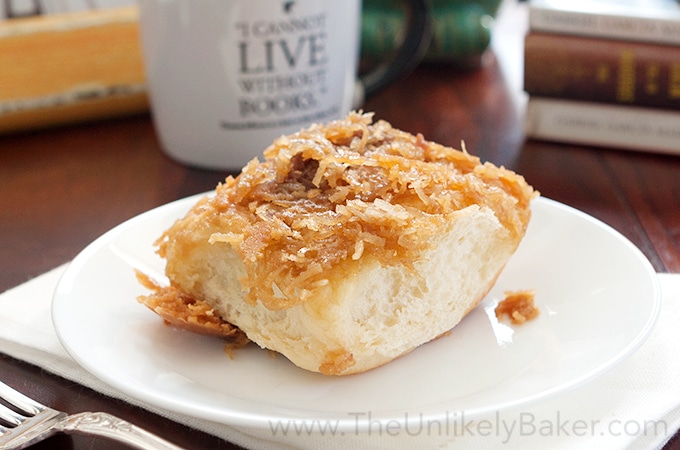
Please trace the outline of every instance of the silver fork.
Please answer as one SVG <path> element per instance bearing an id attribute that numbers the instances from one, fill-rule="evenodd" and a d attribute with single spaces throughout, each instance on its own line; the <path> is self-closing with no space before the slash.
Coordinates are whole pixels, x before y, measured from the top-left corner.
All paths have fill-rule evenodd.
<path id="1" fill-rule="evenodd" d="M 119 441 L 143 450 L 180 450 L 182 449 L 157 436 L 126 421 L 109 414 L 100 412 L 85 412 L 71 415 L 52 409 L 33 400 L 20 393 L 4 383 L 0 382 L 0 399 L 13 408 L 0 404 L 0 450 L 16 450 L 24 448 L 57 433 L 75 433 L 100 436 Z"/>

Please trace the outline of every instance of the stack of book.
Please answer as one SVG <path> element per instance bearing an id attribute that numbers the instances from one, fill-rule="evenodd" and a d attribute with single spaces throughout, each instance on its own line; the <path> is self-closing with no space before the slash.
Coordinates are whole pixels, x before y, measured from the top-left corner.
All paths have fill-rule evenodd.
<path id="1" fill-rule="evenodd" d="M 526 136 L 530 138 L 624 149 L 680 154 L 680 2 L 675 0 L 530 0 L 529 5 L 529 30 L 525 38 L 524 89 L 529 95 L 526 122 Z"/>

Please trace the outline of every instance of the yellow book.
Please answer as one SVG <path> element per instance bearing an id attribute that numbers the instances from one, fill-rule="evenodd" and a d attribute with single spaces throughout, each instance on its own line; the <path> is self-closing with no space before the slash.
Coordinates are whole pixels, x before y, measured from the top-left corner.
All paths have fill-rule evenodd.
<path id="1" fill-rule="evenodd" d="M 148 100 L 139 37 L 138 9 L 130 7 L 6 20 L 0 23 L 0 133 L 41 128 L 69 123 L 114 117 L 148 111 Z"/>

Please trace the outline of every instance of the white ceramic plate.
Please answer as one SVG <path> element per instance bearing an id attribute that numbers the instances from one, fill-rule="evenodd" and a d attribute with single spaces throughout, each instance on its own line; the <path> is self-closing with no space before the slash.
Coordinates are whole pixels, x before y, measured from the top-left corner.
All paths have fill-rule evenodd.
<path id="1" fill-rule="evenodd" d="M 331 420 L 337 427 L 357 430 L 380 421 L 396 420 L 404 426 L 410 421 L 440 420 L 462 414 L 468 418 L 543 398 L 596 377 L 632 353 L 650 333 L 659 310 L 660 294 L 653 268 L 639 250 L 612 228 L 570 207 L 541 197 L 534 202 L 532 223 L 523 242 L 485 301 L 449 334 L 385 366 L 363 374 L 345 377 L 328 377 L 298 369 L 281 356 L 275 357 L 253 345 L 238 351 L 233 361 L 226 355 L 221 340 L 199 336 L 164 325 L 158 317 L 137 302 L 135 297 L 146 292 L 135 280 L 134 268 L 161 278 L 164 264 L 151 247 L 155 239 L 197 200 L 197 196 L 159 207 L 124 223 L 97 239 L 73 260 L 55 291 L 52 316 L 58 335 L 69 353 L 86 369 L 100 379 L 135 398 L 166 409 L 222 423 L 253 427 L 270 427 L 274 422 L 312 419 Z M 511 327 L 496 321 L 492 310 L 504 291 L 535 288 L 539 317 L 521 326 Z"/>

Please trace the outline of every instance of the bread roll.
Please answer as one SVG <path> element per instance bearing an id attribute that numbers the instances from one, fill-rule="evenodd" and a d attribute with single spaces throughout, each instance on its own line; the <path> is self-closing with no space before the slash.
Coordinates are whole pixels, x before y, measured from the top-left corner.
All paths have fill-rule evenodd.
<path id="1" fill-rule="evenodd" d="M 155 310 L 177 296 L 208 303 L 217 315 L 262 347 L 279 352 L 301 368 L 330 375 L 349 375 L 378 367 L 451 330 L 487 293 L 524 236 L 530 217 L 530 202 L 537 194 L 520 175 L 481 161 L 468 153 L 426 141 L 423 137 L 396 130 L 384 121 L 373 122 L 371 114 L 352 113 L 346 118 L 277 139 L 265 152 L 265 162 L 251 161 L 236 178 L 230 177 L 216 189 L 215 195 L 201 200 L 158 239 L 159 253 L 165 260 L 169 286 L 141 299 Z"/>

